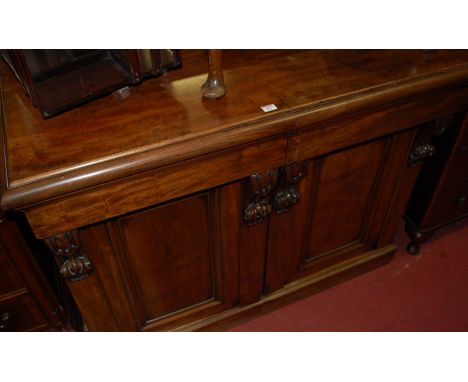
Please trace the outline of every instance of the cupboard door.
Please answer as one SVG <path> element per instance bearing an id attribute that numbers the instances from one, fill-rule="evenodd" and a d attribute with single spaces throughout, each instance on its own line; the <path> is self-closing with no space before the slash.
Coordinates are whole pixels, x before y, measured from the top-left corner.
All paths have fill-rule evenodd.
<path id="1" fill-rule="evenodd" d="M 266 293 L 274 292 L 290 282 L 321 271 L 353 258 L 378 247 L 378 240 L 390 215 L 395 191 L 406 162 L 413 135 L 411 130 L 399 134 L 365 143 L 322 156 L 310 159 L 303 162 L 305 176 L 293 186 L 300 197 L 298 202 L 285 211 L 280 210 L 270 218 L 266 271 L 264 288 Z"/>
<path id="2" fill-rule="evenodd" d="M 164 330 L 195 320 L 236 305 L 238 288 L 237 265 L 239 256 L 238 241 L 240 222 L 240 183 L 235 183 L 230 185 L 202 193 L 119 218 L 107 224 L 113 245 L 119 259 L 123 276 L 128 290 L 138 330 Z"/>
<path id="3" fill-rule="evenodd" d="M 313 161 L 313 171 L 317 172 L 317 182 L 310 206 L 309 219 L 305 232 L 303 254 L 303 263 L 307 264 L 318 260 L 337 251 L 346 252 L 357 246 L 366 246 L 364 232 L 367 219 L 370 213 L 375 194 L 376 179 L 384 148 L 384 141 L 375 141 L 375 142 L 348 149 Z"/>

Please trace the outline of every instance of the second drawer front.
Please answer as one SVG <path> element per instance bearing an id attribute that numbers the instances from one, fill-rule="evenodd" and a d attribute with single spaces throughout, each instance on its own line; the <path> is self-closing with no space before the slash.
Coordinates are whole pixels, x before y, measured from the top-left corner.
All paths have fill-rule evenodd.
<path id="1" fill-rule="evenodd" d="M 26 331 L 38 329 L 42 327 L 46 327 L 46 320 L 31 297 L 25 294 L 0 303 L 0 331 Z"/>
<path id="2" fill-rule="evenodd" d="M 461 187 L 452 188 L 443 190 L 437 195 L 434 204 L 437 208 L 429 212 L 427 219 L 434 225 L 440 224 L 468 213 L 468 184 L 466 184 Z"/>
<path id="3" fill-rule="evenodd" d="M 287 143 L 286 138 L 281 137 L 201 157 L 174 165 L 167 166 L 117 182 L 90 189 L 85 192 L 72 195 L 62 200 L 58 199 L 34 208 L 26 212 L 28 220 L 37 238 L 42 238 L 138 210 L 160 203 L 217 186 L 249 176 L 253 173 L 280 166 L 284 164 L 286 147 Z"/>
<path id="4" fill-rule="evenodd" d="M 448 167 L 446 171 L 445 177 L 442 185 L 443 189 L 455 188 L 455 187 L 459 188 L 464 186 L 468 184 L 468 151 L 462 155 L 456 157 L 449 162 Z"/>

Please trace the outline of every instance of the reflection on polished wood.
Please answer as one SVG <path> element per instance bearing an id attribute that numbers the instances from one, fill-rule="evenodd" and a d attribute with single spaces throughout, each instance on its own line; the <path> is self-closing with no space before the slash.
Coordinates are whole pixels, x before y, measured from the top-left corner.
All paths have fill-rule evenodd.
<path id="1" fill-rule="evenodd" d="M 439 51 L 426 53 L 419 51 L 224 51 L 225 80 L 230 93 L 217 102 L 207 102 L 200 94 L 200 87 L 205 78 L 206 58 L 204 52 L 193 52 L 184 58 L 184 68 L 144 83 L 132 90 L 132 96 L 120 102 L 109 96 L 45 121 L 34 110 L 18 82 L 2 61 L 0 66 L 3 90 L 4 121 L 8 139 L 8 178 L 11 187 L 28 186 L 29 198 L 36 192 L 34 182 L 41 189 L 55 187 L 53 195 L 60 194 L 186 158 L 289 130 L 294 126 L 287 123 L 292 114 L 307 117 L 306 123 L 319 122 L 363 107 L 400 99 L 422 91 L 447 86 L 461 86 L 468 70 L 468 51 Z M 274 122 L 285 121 L 277 126 L 265 125 L 260 122 L 272 121 L 272 115 L 261 110 L 259 106 L 275 103 L 280 110 L 274 112 Z M 13 206 L 22 202 L 7 201 Z M 48 186 L 39 182 L 47 178 Z"/>

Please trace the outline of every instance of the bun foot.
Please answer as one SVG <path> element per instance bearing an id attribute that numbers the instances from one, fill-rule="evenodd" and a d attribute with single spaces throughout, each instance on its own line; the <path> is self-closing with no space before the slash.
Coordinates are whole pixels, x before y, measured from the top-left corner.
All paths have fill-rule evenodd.
<path id="1" fill-rule="evenodd" d="M 411 241 L 412 242 L 409 242 L 406 248 L 409 254 L 413 255 L 417 255 L 419 252 L 419 246 L 418 244 Z"/>
<path id="2" fill-rule="evenodd" d="M 434 229 L 425 231 L 420 231 L 413 225 L 406 222 L 405 229 L 409 237 L 410 241 L 406 248 L 411 255 L 415 255 L 419 253 L 420 247 L 419 249 L 420 244 L 424 242 L 430 238 L 433 234 L 435 230 Z"/>

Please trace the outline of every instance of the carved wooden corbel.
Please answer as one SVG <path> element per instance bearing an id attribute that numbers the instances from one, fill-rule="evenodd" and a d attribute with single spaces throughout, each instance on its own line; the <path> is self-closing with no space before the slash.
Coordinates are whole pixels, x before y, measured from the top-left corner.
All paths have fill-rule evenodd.
<path id="1" fill-rule="evenodd" d="M 257 173 L 250 176 L 248 183 L 249 188 L 248 193 L 248 200 L 246 208 L 244 210 L 244 221 L 249 225 L 261 224 L 267 216 L 272 212 L 272 206 L 270 200 L 271 199 L 270 194 L 276 185 L 278 177 L 278 169 L 270 169 L 263 173 Z"/>
<path id="2" fill-rule="evenodd" d="M 430 122 L 420 127 L 414 141 L 414 143 L 408 159 L 408 164 L 411 166 L 416 166 L 422 164 L 424 160 L 432 156 L 435 152 L 435 147 L 430 143 L 435 133 L 436 127 L 434 123 Z"/>
<path id="3" fill-rule="evenodd" d="M 307 164 L 306 160 L 301 162 L 297 162 L 284 167 L 281 172 L 281 178 L 274 197 L 273 204 L 273 209 L 277 214 L 286 212 L 287 210 L 300 201 L 301 196 L 297 188 L 297 184 L 306 174 L 307 168 Z"/>
<path id="4" fill-rule="evenodd" d="M 81 251 L 79 243 L 77 231 L 74 230 L 55 235 L 46 239 L 46 243 L 56 257 L 60 270 L 61 275 L 68 281 L 76 281 L 86 278 L 92 269 L 91 263 L 87 256 Z"/>

